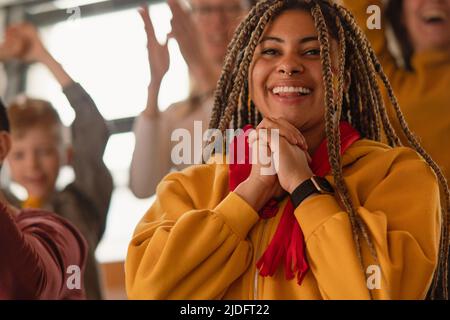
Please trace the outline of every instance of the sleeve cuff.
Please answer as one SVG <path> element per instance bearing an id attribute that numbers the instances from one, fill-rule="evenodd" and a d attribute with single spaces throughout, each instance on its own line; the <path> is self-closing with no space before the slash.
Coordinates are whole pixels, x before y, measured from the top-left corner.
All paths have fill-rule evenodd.
<path id="1" fill-rule="evenodd" d="M 246 238 L 248 233 L 252 227 L 256 224 L 259 219 L 258 213 L 244 200 L 234 192 L 230 192 L 226 198 L 216 207 L 216 211 L 222 216 L 228 226 L 240 237 L 244 240 Z"/>
<path id="2" fill-rule="evenodd" d="M 294 213 L 300 225 L 304 235 L 306 242 L 310 235 L 319 227 L 323 224 L 330 218 L 339 212 L 343 211 L 339 205 L 336 199 L 331 195 L 319 195 L 307 199 L 297 207 Z"/>

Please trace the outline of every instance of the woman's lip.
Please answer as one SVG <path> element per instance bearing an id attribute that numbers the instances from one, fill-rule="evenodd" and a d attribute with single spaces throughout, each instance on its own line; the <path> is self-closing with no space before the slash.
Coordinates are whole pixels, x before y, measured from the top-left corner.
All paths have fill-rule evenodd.
<path id="1" fill-rule="evenodd" d="M 305 101 L 311 94 L 305 95 L 295 95 L 281 96 L 277 94 L 272 94 L 274 93 L 270 92 L 270 95 L 279 103 L 284 105 L 291 106 L 297 105 Z"/>
<path id="2" fill-rule="evenodd" d="M 283 81 L 267 86 L 268 91 L 269 90 L 272 90 L 277 87 L 299 87 L 308 88 L 306 89 L 312 90 L 311 87 L 308 86 L 303 83 L 301 83 L 298 81 Z"/>

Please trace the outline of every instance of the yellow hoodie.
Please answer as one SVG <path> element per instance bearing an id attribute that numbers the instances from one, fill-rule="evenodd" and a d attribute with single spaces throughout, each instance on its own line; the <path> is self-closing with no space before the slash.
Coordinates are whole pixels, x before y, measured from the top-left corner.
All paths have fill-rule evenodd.
<path id="1" fill-rule="evenodd" d="M 365 12 L 370 5 L 377 5 L 382 8 L 382 0 L 343 0 L 344 4 L 355 16 L 360 27 L 364 30 L 376 53 L 384 70 L 390 81 L 408 125 L 417 136 L 425 149 L 443 170 L 448 180 L 450 181 L 450 150 L 449 146 L 450 128 L 450 52 L 440 51 L 431 51 L 413 55 L 412 59 L 413 73 L 402 68 L 398 67 L 394 58 L 388 49 L 385 33 L 386 29 L 384 23 L 386 18 L 382 16 L 382 26 L 381 30 L 367 28 L 367 20 L 370 15 Z M 397 132 L 401 131 L 398 121 L 392 121 Z M 396 119 L 393 110 L 389 107 L 390 120 Z M 385 103 L 389 106 L 389 102 L 384 89 Z M 402 134 L 402 141 L 407 142 L 406 137 Z"/>
<path id="2" fill-rule="evenodd" d="M 257 274 L 256 263 L 272 238 L 278 224 L 286 199 L 275 217 L 262 221 L 252 207 L 236 194 L 228 191 L 228 165 L 211 163 L 191 167 L 180 172 L 170 174 L 158 185 L 156 201 L 138 225 L 129 247 L 126 262 L 126 285 L 129 298 L 136 299 L 370 299 L 366 278 L 376 273 L 369 266 L 375 264 L 368 252 L 367 246 L 363 244 L 363 255 L 368 274 L 363 271 L 358 260 L 347 213 L 342 210 L 335 196 L 321 195 L 307 199 L 294 211 L 305 237 L 307 256 L 310 268 L 300 287 L 295 280 L 286 281 L 282 267 L 271 277 L 262 277 Z M 425 297 L 436 266 L 440 233 L 439 193 L 436 178 L 427 164 L 413 151 L 407 148 L 390 148 L 380 143 L 360 139 L 343 154 L 343 172 L 354 204 L 360 216 L 367 226 L 376 248 L 382 275 L 380 288 L 372 291 L 373 297 L 379 299 L 420 299 Z M 333 184 L 331 176 L 326 176 L 328 180 Z"/>

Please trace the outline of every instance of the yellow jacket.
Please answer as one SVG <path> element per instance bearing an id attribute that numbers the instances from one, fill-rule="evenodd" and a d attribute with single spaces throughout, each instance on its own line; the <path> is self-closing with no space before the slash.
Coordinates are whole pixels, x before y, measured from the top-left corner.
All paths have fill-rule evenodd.
<path id="1" fill-rule="evenodd" d="M 367 19 L 370 15 L 365 12 L 369 5 L 377 5 L 382 8 L 381 0 L 343 0 L 344 5 L 351 10 L 357 19 L 359 25 L 366 33 L 389 79 L 400 104 L 401 109 L 410 128 L 416 134 L 425 150 L 431 155 L 444 172 L 450 182 L 450 149 L 448 143 L 450 136 L 450 52 L 426 52 L 413 55 L 412 59 L 413 73 L 399 67 L 388 49 L 385 33 L 386 29 L 383 23 L 381 30 L 367 30 Z M 402 132 L 398 121 L 392 121 L 397 132 Z M 395 117 L 393 110 L 389 107 L 391 122 Z M 387 95 L 384 89 L 385 103 L 389 106 Z M 402 141 L 407 142 L 406 137 L 402 134 Z M 382 24 L 386 18 L 382 16 Z"/>
<path id="2" fill-rule="evenodd" d="M 305 237 L 307 256 L 310 268 L 300 287 L 295 280 L 286 281 L 282 267 L 271 277 L 264 278 L 257 275 L 256 262 L 274 235 L 286 198 L 276 217 L 262 221 L 256 212 L 238 195 L 228 191 L 228 165 L 211 163 L 191 167 L 180 172 L 170 174 L 158 185 L 156 201 L 138 225 L 129 247 L 126 262 L 126 285 L 129 298 L 135 299 L 369 299 L 366 276 L 358 260 L 347 213 L 343 212 L 334 196 L 320 195 L 306 200 L 294 211 Z M 420 299 L 425 297 L 436 266 L 440 232 L 439 193 L 435 176 L 427 164 L 413 151 L 407 148 L 389 148 L 383 144 L 367 140 L 360 140 L 352 145 L 343 156 L 344 176 L 357 211 L 367 225 L 376 248 L 382 273 L 380 289 L 373 290 L 373 297 L 379 299 Z M 363 254 L 366 267 L 374 263 L 370 257 L 367 246 L 363 245 Z M 326 176 L 328 180 L 333 184 L 331 176 Z"/>

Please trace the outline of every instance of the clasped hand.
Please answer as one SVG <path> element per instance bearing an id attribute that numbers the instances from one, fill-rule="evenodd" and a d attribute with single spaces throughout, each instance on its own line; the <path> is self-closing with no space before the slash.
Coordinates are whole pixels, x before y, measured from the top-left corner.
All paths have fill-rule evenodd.
<path id="1" fill-rule="evenodd" d="M 278 119 L 266 117 L 249 136 L 249 142 L 252 152 L 252 169 L 249 177 L 236 188 L 235 192 L 247 201 L 255 210 L 259 211 L 266 202 L 272 198 L 277 198 L 283 196 L 286 192 L 292 193 L 299 184 L 313 176 L 312 170 L 309 165 L 311 161 L 306 140 L 299 130 L 285 119 L 281 118 Z M 270 162 L 265 160 L 270 157 Z"/>

